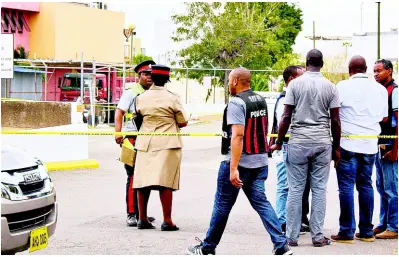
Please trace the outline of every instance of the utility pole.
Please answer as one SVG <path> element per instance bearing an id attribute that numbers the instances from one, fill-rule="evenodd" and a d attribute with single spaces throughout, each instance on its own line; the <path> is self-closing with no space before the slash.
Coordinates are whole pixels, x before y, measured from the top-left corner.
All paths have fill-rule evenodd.
<path id="1" fill-rule="evenodd" d="M 134 45 L 133 40 L 135 32 L 134 34 L 134 31 L 131 37 L 131 56 L 130 57 L 131 63 L 133 66 L 133 62 L 134 50 L 133 43 Z"/>
<path id="2" fill-rule="evenodd" d="M 84 99 L 84 85 L 83 81 L 84 77 L 84 65 L 83 56 L 83 52 L 81 52 L 81 72 L 80 89 L 80 95 L 82 102 Z"/>
<path id="3" fill-rule="evenodd" d="M 313 47 L 315 50 L 316 46 L 316 42 L 315 39 L 316 41 L 315 36 L 315 21 L 313 21 Z"/>
<path id="4" fill-rule="evenodd" d="M 377 40 L 377 59 L 380 59 L 380 3 L 382 2 L 377 2 L 378 6 L 378 25 Z"/>
<path id="5" fill-rule="evenodd" d="M 363 33 L 363 25 L 362 27 L 363 21 L 363 1 L 361 4 L 361 11 L 360 16 L 361 14 L 360 21 L 360 32 Z"/>

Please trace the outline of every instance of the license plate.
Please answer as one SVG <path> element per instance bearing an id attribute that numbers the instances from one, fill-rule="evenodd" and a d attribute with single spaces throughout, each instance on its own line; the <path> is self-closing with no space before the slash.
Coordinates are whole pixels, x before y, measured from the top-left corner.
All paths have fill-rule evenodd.
<path id="1" fill-rule="evenodd" d="M 26 183 L 32 183 L 38 181 L 42 180 L 41 179 L 40 174 L 36 172 L 35 173 L 31 173 L 23 175 L 24 181 Z"/>
<path id="2" fill-rule="evenodd" d="M 48 228 L 46 227 L 42 227 L 31 231 L 30 236 L 30 243 L 29 252 L 31 252 L 43 249 L 47 247 L 48 245 Z"/>

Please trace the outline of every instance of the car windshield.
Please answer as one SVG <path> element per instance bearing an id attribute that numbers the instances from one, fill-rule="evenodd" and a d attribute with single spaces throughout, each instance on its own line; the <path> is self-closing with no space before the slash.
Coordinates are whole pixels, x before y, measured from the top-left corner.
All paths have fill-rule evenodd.
<path id="1" fill-rule="evenodd" d="M 65 77 L 62 86 L 62 90 L 80 90 L 81 86 L 81 81 L 80 77 L 70 78 L 72 77 L 67 77 L 66 79 Z M 90 85 L 91 83 L 91 79 L 85 78 L 83 79 L 84 85 L 82 86 L 86 87 Z"/>

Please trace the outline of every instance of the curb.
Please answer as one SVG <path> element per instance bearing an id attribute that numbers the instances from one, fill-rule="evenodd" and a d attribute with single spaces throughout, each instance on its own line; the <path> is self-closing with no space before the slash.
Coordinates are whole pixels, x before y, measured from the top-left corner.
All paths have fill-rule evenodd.
<path id="1" fill-rule="evenodd" d="M 99 168 L 99 164 L 97 160 L 93 159 L 88 159 L 86 160 L 69 161 L 55 162 L 48 162 L 44 163 L 48 171 L 65 170 L 83 169 L 92 168 Z"/>

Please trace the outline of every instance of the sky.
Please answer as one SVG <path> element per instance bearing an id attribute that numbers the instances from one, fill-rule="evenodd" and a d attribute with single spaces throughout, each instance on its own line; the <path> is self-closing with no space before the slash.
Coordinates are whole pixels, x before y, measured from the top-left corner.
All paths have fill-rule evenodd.
<path id="1" fill-rule="evenodd" d="M 331 1 L 323 1 L 304 0 L 300 1 L 295 1 L 302 10 L 304 23 L 302 27 L 302 31 L 298 36 L 295 44 L 293 48 L 296 53 L 303 53 L 312 48 L 312 41 L 304 37 L 311 36 L 313 29 L 313 21 L 315 21 L 315 27 L 316 35 L 331 36 L 350 36 L 354 33 L 367 32 L 377 32 L 377 4 L 373 1 L 350 0 L 344 1 L 339 0 Z M 176 44 L 170 38 L 176 27 L 170 17 L 174 14 L 185 13 L 185 6 L 183 2 L 166 0 L 167 1 L 141 0 L 133 1 L 108 1 L 108 10 L 125 12 L 125 22 L 126 27 L 131 23 L 136 24 L 136 37 L 141 38 L 142 47 L 146 48 L 146 54 L 152 56 L 155 61 L 164 60 L 165 53 L 169 50 L 177 50 L 185 44 Z M 397 16 L 399 13 L 399 1 L 395 0 L 381 0 L 381 31 L 389 31 L 393 28 L 399 28 L 399 20 Z"/>

